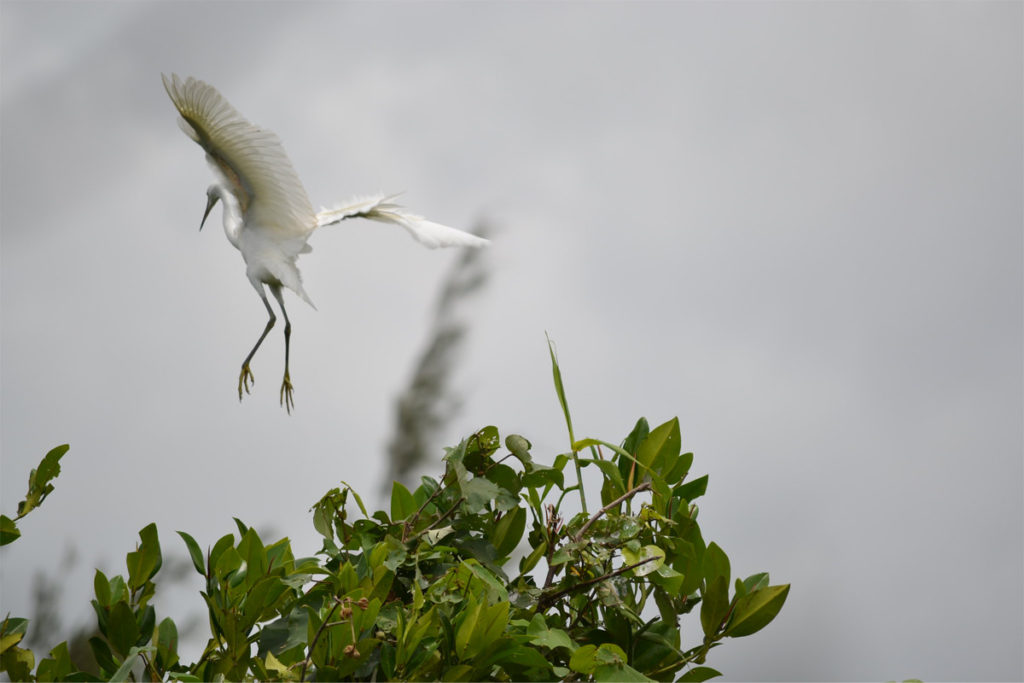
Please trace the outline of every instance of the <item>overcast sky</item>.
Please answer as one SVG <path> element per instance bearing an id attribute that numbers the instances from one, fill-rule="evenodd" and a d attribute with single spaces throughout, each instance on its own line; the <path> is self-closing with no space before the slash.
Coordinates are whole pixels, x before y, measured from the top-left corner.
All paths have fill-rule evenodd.
<path id="1" fill-rule="evenodd" d="M 498 230 L 488 252 L 491 282 L 471 310 L 471 330 L 454 381 L 465 403 L 437 442 L 437 452 L 488 423 L 532 439 L 536 458 L 552 458 L 568 446 L 548 364 L 545 331 L 558 343 L 577 435 L 620 441 L 641 414 L 656 424 L 678 414 L 695 473 L 711 474 L 701 513 L 703 532 L 728 552 L 737 576 L 763 571 L 794 586 L 781 616 L 765 631 L 718 648 L 709 662 L 732 680 L 1019 680 L 1023 677 L 1022 224 L 1022 4 L 1018 2 L 672 3 L 166 3 L 4 2 L 0 6 L 2 114 L 2 478 L 0 508 L 9 516 L 24 493 L 28 472 L 54 444 L 71 443 L 54 495 L 21 524 L 25 537 L 1 552 L 0 612 L 26 613 L 32 572 L 53 569 L 71 543 L 80 557 L 64 588 L 65 627 L 87 621 L 93 566 L 119 573 L 141 527 L 155 520 L 166 552 L 185 555 L 174 530 L 187 530 L 205 546 L 233 529 L 232 516 L 292 538 L 300 555 L 319 549 L 307 508 L 342 478 L 373 498 L 379 487 L 394 406 L 424 342 L 437 286 L 456 253 L 426 251 L 396 227 L 354 222 L 316 234 L 299 264 L 316 311 L 288 293 L 296 408 L 290 418 L 277 404 L 284 343 L 276 329 L 254 361 L 255 393 L 237 402 L 238 365 L 265 324 L 265 314 L 218 222 L 197 232 L 210 176 L 200 149 L 180 133 L 159 73 L 193 75 L 214 84 L 248 119 L 279 134 L 316 207 L 374 191 L 402 191 L 405 205 L 439 222 L 467 228 L 484 219 Z M 201 609 L 198 578 L 181 597 L 157 608 L 178 617 Z"/>

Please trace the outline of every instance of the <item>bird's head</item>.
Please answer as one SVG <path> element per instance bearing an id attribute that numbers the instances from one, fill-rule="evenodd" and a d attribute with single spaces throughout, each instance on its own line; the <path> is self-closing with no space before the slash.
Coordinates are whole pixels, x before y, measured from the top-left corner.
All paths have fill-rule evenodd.
<path id="1" fill-rule="evenodd" d="M 215 184 L 208 186 L 206 191 L 207 197 L 207 203 L 203 218 L 199 229 L 202 230 L 206 220 L 217 202 L 220 198 L 220 188 Z"/>

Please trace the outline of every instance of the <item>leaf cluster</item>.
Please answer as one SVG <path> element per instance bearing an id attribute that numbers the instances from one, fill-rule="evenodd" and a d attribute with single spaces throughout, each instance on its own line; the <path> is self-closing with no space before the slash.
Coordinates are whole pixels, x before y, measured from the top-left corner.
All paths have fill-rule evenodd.
<path id="1" fill-rule="evenodd" d="M 32 652 L 18 647 L 27 627 L 27 620 L 6 618 L 0 627 L 0 667 L 14 679 L 55 680 L 395 680 L 705 680 L 719 673 L 703 664 L 707 654 L 725 638 L 749 636 L 767 625 L 781 610 L 789 585 L 772 586 L 764 572 L 731 583 L 729 559 L 717 544 L 704 542 L 694 501 L 706 492 L 707 476 L 688 479 L 693 456 L 682 451 L 677 419 L 651 429 L 643 418 L 619 445 L 585 438 L 547 465 L 535 460 L 529 440 L 513 433 L 502 441 L 496 427 L 485 427 L 446 451 L 442 476 L 423 478 L 415 491 L 395 482 L 387 510 L 368 511 L 356 491 L 344 484 L 327 492 L 312 508 L 313 523 L 324 544 L 316 557 L 295 559 L 287 537 L 268 544 L 242 522 L 204 551 L 192 535 L 178 532 L 204 585 L 201 595 L 209 617 L 210 639 L 199 660 L 186 666 L 179 658 L 177 628 L 169 617 L 159 621 L 151 603 L 163 557 L 155 524 L 141 529 L 138 546 L 126 556 L 126 575 L 109 577 L 96 571 L 93 603 L 100 635 L 89 640 L 99 676 L 75 669 L 62 642 L 36 665 Z M 599 510 L 582 512 L 573 494 L 582 492 L 580 481 L 568 483 L 565 471 L 569 462 L 600 472 Z M 700 645 L 682 650 L 682 617 L 699 607 Z"/>
<path id="2" fill-rule="evenodd" d="M 694 454 L 682 450 L 678 418 L 652 428 L 642 417 L 622 442 L 575 438 L 557 358 L 550 345 L 555 387 L 569 432 L 570 449 L 545 464 L 534 457 L 529 439 L 487 426 L 446 450 L 442 475 L 422 478 L 414 491 L 395 481 L 387 510 L 368 511 L 358 493 L 344 482 L 327 492 L 310 510 L 323 544 L 316 557 L 296 558 L 287 537 L 266 545 L 254 529 L 236 519 L 236 532 L 224 535 L 205 551 L 190 534 L 178 532 L 204 585 L 200 594 L 208 613 L 210 638 L 198 661 L 187 665 L 179 660 L 177 627 L 171 619 L 158 620 L 151 602 L 163 557 L 155 524 L 141 529 L 139 545 L 126 556 L 127 578 L 95 572 L 93 604 L 100 634 L 88 641 L 100 672 L 82 672 L 71 663 L 66 642 L 56 646 L 36 667 L 33 652 L 20 647 L 28 620 L 7 618 L 0 625 L 0 669 L 16 680 L 278 680 L 484 680 L 703 681 L 720 674 L 704 664 L 709 652 L 727 639 L 753 635 L 775 619 L 787 597 L 790 585 L 771 585 L 767 572 L 733 580 L 728 556 L 718 544 L 704 542 L 695 501 L 707 492 L 708 476 L 689 478 Z M 30 477 L 29 493 L 17 512 L 21 518 L 51 492 L 66 445 L 50 452 Z M 599 474 L 599 509 L 589 511 L 582 473 L 587 467 Z M 683 617 L 699 608 L 690 642 L 699 643 L 683 650 Z M 2 517 L 5 542 L 18 538 L 14 520 Z M 575 482 L 565 477 L 570 461 Z"/>

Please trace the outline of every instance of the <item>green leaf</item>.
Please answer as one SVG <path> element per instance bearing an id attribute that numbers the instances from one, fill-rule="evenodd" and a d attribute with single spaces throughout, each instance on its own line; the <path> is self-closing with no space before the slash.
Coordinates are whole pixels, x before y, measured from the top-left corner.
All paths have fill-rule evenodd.
<path id="1" fill-rule="evenodd" d="M 720 547 L 714 542 L 708 545 L 704 555 L 702 573 L 706 581 L 709 582 L 719 577 L 724 577 L 726 584 L 730 582 L 730 566 L 728 557 Z"/>
<path id="2" fill-rule="evenodd" d="M 51 449 L 44 457 L 36 469 L 30 470 L 28 491 L 24 500 L 19 503 L 17 510 L 17 517 L 21 518 L 40 505 L 53 489 L 53 485 L 49 482 L 60 474 L 59 461 L 69 449 L 69 445 L 65 444 Z"/>
<path id="3" fill-rule="evenodd" d="M 463 493 L 466 498 L 466 505 L 470 513 L 477 514 L 485 510 L 492 501 L 497 502 L 501 500 L 508 502 L 510 494 L 489 480 L 482 478 L 474 478 L 464 484 L 462 488 Z M 515 505 L 514 501 L 511 506 L 505 505 L 503 509 L 509 509 Z"/>
<path id="4" fill-rule="evenodd" d="M 94 576 L 94 591 L 99 605 L 105 607 L 110 605 L 112 600 L 111 589 L 109 581 L 102 571 L 96 569 Z"/>
<path id="5" fill-rule="evenodd" d="M 729 611 L 728 580 L 726 576 L 719 575 L 714 579 L 707 582 L 702 598 L 700 617 L 704 635 L 709 638 L 717 633 Z"/>
<path id="6" fill-rule="evenodd" d="M 50 657 L 40 662 L 36 672 L 36 680 L 40 682 L 47 681 L 65 681 L 74 669 L 73 665 L 70 659 L 67 642 L 62 642 L 50 651 Z"/>
<path id="7" fill-rule="evenodd" d="M 105 678 L 110 676 L 119 668 L 106 641 L 96 636 L 89 638 L 89 645 L 95 660 L 100 669 L 101 676 Z"/>
<path id="8" fill-rule="evenodd" d="M 647 676 L 626 664 L 619 665 L 599 665 L 593 673 L 593 677 L 596 682 L 605 683 L 627 682 L 630 683 L 652 681 Z"/>
<path id="9" fill-rule="evenodd" d="M 645 564 L 635 567 L 632 571 L 633 575 L 640 577 L 645 576 L 654 572 L 661 568 L 664 563 L 665 557 L 665 552 L 659 547 L 655 545 L 647 545 L 642 547 L 636 552 L 631 551 L 628 547 L 624 546 L 621 550 L 623 558 L 628 565 L 632 565 L 646 560 L 650 560 Z"/>
<path id="10" fill-rule="evenodd" d="M 672 470 L 679 456 L 681 447 L 681 439 L 678 418 L 673 419 L 653 429 L 639 446 L 636 457 L 640 465 L 649 468 L 662 476 Z"/>
<path id="11" fill-rule="evenodd" d="M 201 549 L 199 545 L 192 536 L 182 531 L 178 531 L 179 536 L 183 539 L 187 547 L 194 567 L 200 575 L 205 575 L 204 557 Z"/>
<path id="12" fill-rule="evenodd" d="M 549 336 L 547 337 L 556 393 L 564 415 L 568 430 L 571 443 L 575 441 L 570 414 L 566 398 L 561 374 L 553 341 Z"/>
<path id="13" fill-rule="evenodd" d="M 32 680 L 31 672 L 35 665 L 35 659 L 33 654 L 30 650 L 12 646 L 5 650 L 0 655 L 0 671 L 6 671 L 11 681 L 25 681 Z"/>
<path id="14" fill-rule="evenodd" d="M 390 503 L 391 519 L 397 522 L 407 519 L 416 513 L 418 507 L 412 494 L 403 484 L 396 480 L 393 483 Z"/>
<path id="15" fill-rule="evenodd" d="M 535 614 L 528 626 L 526 631 L 531 643 L 538 646 L 553 649 L 560 647 L 566 648 L 569 652 L 573 652 L 577 647 L 576 645 L 564 630 L 549 628 L 542 614 Z"/>
<path id="16" fill-rule="evenodd" d="M 741 581 L 738 577 L 735 581 L 736 593 L 737 598 L 742 597 L 754 591 L 768 587 L 769 583 L 769 576 L 767 572 L 762 572 L 750 576 Z"/>
<path id="17" fill-rule="evenodd" d="M 598 649 L 596 645 L 590 644 L 579 647 L 575 650 L 572 655 L 569 662 L 569 666 L 571 670 L 587 675 L 591 674 L 598 665 L 595 656 Z"/>
<path id="18" fill-rule="evenodd" d="M 156 649 L 151 646 L 145 647 L 135 647 L 131 648 L 121 666 L 113 675 L 109 680 L 113 683 L 118 683 L 128 680 L 133 668 L 137 662 L 141 653 L 150 653 Z"/>
<path id="19" fill-rule="evenodd" d="M 516 434 L 509 434 L 505 440 L 505 446 L 523 465 L 527 470 L 533 463 L 529 451 L 533 445 L 525 438 Z"/>
<path id="20" fill-rule="evenodd" d="M 508 623 L 509 605 L 508 601 L 502 601 L 489 606 L 484 605 L 481 609 L 475 627 L 471 633 L 465 657 L 473 657 L 482 652 L 502 635 Z"/>
<path id="21" fill-rule="evenodd" d="M 126 559 L 129 578 L 128 584 L 134 590 L 141 588 L 158 572 L 162 564 L 162 557 L 155 523 L 151 523 L 139 531 L 141 542 L 137 550 L 128 553 Z"/>
<path id="22" fill-rule="evenodd" d="M 522 507 L 516 507 L 504 515 L 495 526 L 491 536 L 491 540 L 496 550 L 498 557 L 506 557 L 516 549 L 524 533 L 527 516 L 526 509 Z"/>
<path id="23" fill-rule="evenodd" d="M 112 606 L 108 617 L 107 636 L 115 651 L 124 656 L 134 647 L 139 637 L 139 630 L 134 613 L 129 605 L 123 601 L 119 601 Z"/>
<path id="24" fill-rule="evenodd" d="M 611 499 L 616 499 L 622 496 L 626 491 L 625 486 L 618 468 L 614 462 L 610 460 L 586 459 L 580 459 L 580 464 L 592 464 L 596 466 L 600 469 L 611 486 Z"/>
<path id="25" fill-rule="evenodd" d="M 234 544 L 234 536 L 231 534 L 226 534 L 217 541 L 209 552 L 208 558 L 208 562 L 211 574 L 221 576 L 216 572 L 221 556 L 227 548 L 233 548 Z"/>
<path id="26" fill-rule="evenodd" d="M 6 545 L 17 539 L 21 534 L 14 521 L 5 515 L 0 515 L 0 546 Z"/>
<path id="27" fill-rule="evenodd" d="M 532 570 L 547 551 L 547 545 L 546 541 L 541 541 L 539 545 L 534 548 L 529 555 L 520 560 L 520 573 L 524 574 Z"/>
<path id="28" fill-rule="evenodd" d="M 455 644 L 455 651 L 459 659 L 463 660 L 467 659 L 470 655 L 469 649 L 472 636 L 477 627 L 477 623 L 484 606 L 482 603 L 478 603 L 471 597 L 469 600 L 469 605 L 462 611 L 462 618 L 456 633 Z"/>
<path id="29" fill-rule="evenodd" d="M 529 471 L 522 474 L 522 482 L 524 486 L 533 487 L 552 485 L 556 486 L 560 489 L 564 489 L 564 475 L 562 471 L 558 469 L 541 465 L 534 464 Z"/>
<path id="30" fill-rule="evenodd" d="M 692 502 L 697 498 L 705 494 L 708 482 L 708 474 L 675 487 L 672 493 L 673 497 L 680 498 L 688 502 Z"/>
<path id="31" fill-rule="evenodd" d="M 770 586 L 756 590 L 738 599 L 730 623 L 725 634 L 732 637 L 741 637 L 753 634 L 765 627 L 775 618 L 781 609 L 788 595 L 790 584 L 775 586 Z"/>
<path id="32" fill-rule="evenodd" d="M 7 617 L 0 624 L 0 653 L 17 644 L 23 638 L 27 631 L 28 623 L 28 619 L 22 618 L 13 618 Z"/>
<path id="33" fill-rule="evenodd" d="M 157 629 L 153 642 L 157 652 L 157 661 L 161 668 L 165 670 L 175 665 L 179 658 L 177 650 L 178 644 L 178 635 L 176 626 L 173 620 L 169 618 L 165 618 L 160 623 Z"/>
<path id="34" fill-rule="evenodd" d="M 720 672 L 710 667 L 699 666 L 691 669 L 686 672 L 678 679 L 677 683 L 700 683 L 722 675 Z"/>

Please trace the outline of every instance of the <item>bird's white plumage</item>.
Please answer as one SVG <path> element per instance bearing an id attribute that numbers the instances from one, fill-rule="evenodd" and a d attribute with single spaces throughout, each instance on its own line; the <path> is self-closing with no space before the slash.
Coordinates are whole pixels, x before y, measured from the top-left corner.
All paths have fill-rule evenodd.
<path id="1" fill-rule="evenodd" d="M 269 319 L 264 331 L 242 364 L 238 387 L 239 399 L 254 380 L 249 363 L 277 319 L 263 287 L 269 287 L 285 318 L 285 371 L 281 389 L 281 402 L 290 412 L 293 391 L 288 372 L 290 325 L 282 296 L 282 287 L 290 289 L 312 306 L 312 301 L 305 292 L 296 262 L 298 256 L 309 251 L 308 238 L 316 228 L 359 217 L 398 225 L 404 228 L 418 241 L 428 247 L 458 246 L 479 247 L 487 244 L 487 240 L 428 220 L 408 212 L 392 201 L 397 195 L 376 195 L 355 200 L 347 206 L 314 213 L 304 188 L 277 136 L 250 123 L 211 85 L 190 77 L 183 80 L 173 73 L 170 78 L 162 74 L 164 87 L 181 116 L 179 123 L 186 134 L 203 148 L 217 181 L 207 189 L 208 202 L 203 221 L 218 200 L 223 206 L 223 225 L 227 238 L 241 253 L 246 264 L 246 275 L 266 307 Z"/>
<path id="2" fill-rule="evenodd" d="M 313 210 L 304 188 L 277 136 L 250 123 L 213 87 L 202 81 L 190 77 L 183 81 L 176 75 L 162 77 L 165 89 L 181 115 L 179 123 L 184 131 L 207 152 L 208 161 L 235 197 L 244 219 L 244 228 L 266 230 L 284 237 L 306 237 L 317 227 Z"/>
<path id="3" fill-rule="evenodd" d="M 457 246 L 480 247 L 488 243 L 487 239 L 427 220 L 420 216 L 408 212 L 392 201 L 397 195 L 379 194 L 367 197 L 356 198 L 348 205 L 333 209 L 323 209 L 317 215 L 318 225 L 322 227 L 340 222 L 346 219 L 359 217 L 398 225 L 404 228 L 420 243 L 430 248 Z"/>

